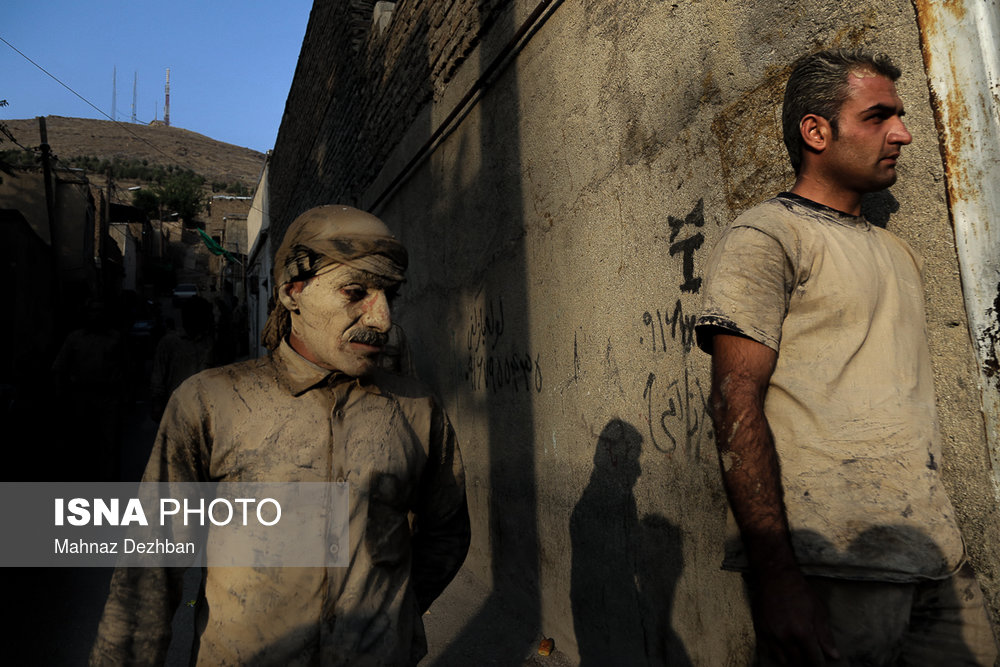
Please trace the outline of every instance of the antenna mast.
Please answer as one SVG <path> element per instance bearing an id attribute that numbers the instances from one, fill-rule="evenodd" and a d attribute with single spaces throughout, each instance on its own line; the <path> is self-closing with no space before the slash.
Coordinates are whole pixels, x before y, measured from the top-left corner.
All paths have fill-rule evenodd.
<path id="1" fill-rule="evenodd" d="M 112 120 L 117 121 L 116 104 L 117 106 L 117 78 L 116 65 L 113 70 L 113 88 L 112 101 L 111 114 Z"/>
<path id="2" fill-rule="evenodd" d="M 136 112 L 137 94 L 137 72 L 134 72 L 133 94 L 131 112 L 131 122 L 136 124 L 137 120 Z"/>
<path id="3" fill-rule="evenodd" d="M 166 67 L 165 103 L 165 107 L 164 124 L 169 127 L 170 125 L 170 116 L 169 112 L 170 102 L 170 69 Z"/>

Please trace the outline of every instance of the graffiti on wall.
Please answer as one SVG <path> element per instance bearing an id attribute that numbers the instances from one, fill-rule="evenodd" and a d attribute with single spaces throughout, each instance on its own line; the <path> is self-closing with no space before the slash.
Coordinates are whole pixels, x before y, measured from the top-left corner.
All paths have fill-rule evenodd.
<path id="1" fill-rule="evenodd" d="M 642 316 L 642 323 L 649 328 L 649 336 L 640 336 L 640 345 L 650 345 L 654 353 L 660 351 L 664 352 L 668 351 L 667 336 L 673 341 L 679 340 L 685 353 L 689 352 L 693 346 L 695 341 L 694 333 L 697 314 L 691 314 L 685 315 L 681 300 L 677 299 L 672 310 L 655 310 L 655 319 L 651 311 L 645 311 Z"/>
<path id="2" fill-rule="evenodd" d="M 707 391 L 698 377 L 691 377 L 688 369 L 687 356 L 695 344 L 695 327 L 697 313 L 685 311 L 682 299 L 678 298 L 672 306 L 661 309 L 652 308 L 641 313 L 639 344 L 642 349 L 651 352 L 656 363 L 646 374 L 642 394 L 650 441 L 657 450 L 670 454 L 679 450 L 688 455 L 699 457 L 703 440 L 711 434 Z M 683 281 L 678 287 L 682 293 L 698 293 L 702 284 L 702 277 L 695 274 L 695 254 L 704 244 L 704 236 L 699 229 L 704 226 L 704 203 L 701 199 L 685 217 L 668 216 L 670 256 L 680 256 Z M 683 363 L 672 369 L 664 369 L 668 353 L 680 353 Z"/>
<path id="3" fill-rule="evenodd" d="M 671 306 L 646 309 L 639 319 L 640 324 L 639 346 L 652 354 L 653 364 L 643 372 L 642 400 L 651 444 L 662 453 L 673 453 L 679 450 L 689 455 L 698 456 L 703 440 L 712 433 L 708 417 L 708 392 L 701 379 L 690 375 L 686 358 L 695 344 L 695 324 L 697 315 L 678 297 Z M 532 350 L 524 338 L 513 336 L 508 330 L 502 295 L 482 300 L 469 310 L 465 331 L 466 355 L 462 372 L 472 391 L 492 393 L 541 393 L 543 386 L 542 355 Z M 703 248 L 704 236 L 701 230 L 705 223 L 703 200 L 699 200 L 690 212 L 680 217 L 668 216 L 670 257 L 678 257 L 683 279 L 678 286 L 681 295 L 699 293 L 703 278 L 695 272 L 696 254 Z M 577 333 L 574 331 L 572 381 L 580 381 L 581 361 Z M 670 369 L 664 367 L 679 353 L 684 361 Z"/>
<path id="4" fill-rule="evenodd" d="M 682 259 L 682 273 L 684 280 L 679 286 L 681 292 L 696 293 L 701 289 L 702 277 L 694 275 L 694 253 L 702 247 L 704 240 L 704 235 L 699 231 L 691 232 L 690 227 L 701 228 L 705 225 L 703 199 L 699 199 L 694 209 L 683 218 L 668 217 L 668 224 L 670 228 L 669 240 L 671 244 L 669 250 L 670 257 L 680 255 Z M 684 232 L 683 238 L 676 240 Z"/>
<path id="5" fill-rule="evenodd" d="M 682 379 L 658 380 L 655 372 L 648 373 L 643 393 L 651 443 L 661 452 L 674 453 L 680 445 L 685 454 L 696 457 L 700 456 L 702 442 L 711 432 L 709 414 L 708 397 L 699 377 L 691 378 L 685 364 Z"/>
<path id="6" fill-rule="evenodd" d="M 522 392 L 542 392 L 543 379 L 539 353 L 534 354 L 524 345 L 504 337 L 505 327 L 503 300 L 501 295 L 473 308 L 469 314 L 466 336 L 468 354 L 465 367 L 465 377 L 474 391 L 485 391 L 496 393 L 501 391 Z"/>

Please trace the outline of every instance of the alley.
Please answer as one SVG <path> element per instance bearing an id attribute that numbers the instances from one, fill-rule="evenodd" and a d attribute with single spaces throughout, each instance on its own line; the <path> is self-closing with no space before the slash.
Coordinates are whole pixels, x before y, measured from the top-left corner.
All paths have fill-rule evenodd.
<path id="1" fill-rule="evenodd" d="M 32 568 L 3 570 L 4 603 L 7 608 L 9 639 L 3 651 L 5 664 L 60 667 L 85 664 L 100 618 L 112 571 L 106 568 Z M 436 667 L 497 666 L 531 666 L 566 667 L 571 664 L 558 650 L 548 657 L 537 656 L 537 646 L 542 637 L 524 625 L 524 618 L 492 596 L 488 588 L 464 569 L 424 617 L 430 653 L 420 664 Z M 142 392 L 124 413 L 121 467 L 124 480 L 139 480 L 155 437 L 156 423 L 151 419 L 146 392 Z M 173 638 L 167 662 L 168 667 L 187 666 L 193 634 L 195 609 L 190 604 L 197 596 L 200 570 L 191 569 L 186 575 L 184 593 L 173 623 Z"/>

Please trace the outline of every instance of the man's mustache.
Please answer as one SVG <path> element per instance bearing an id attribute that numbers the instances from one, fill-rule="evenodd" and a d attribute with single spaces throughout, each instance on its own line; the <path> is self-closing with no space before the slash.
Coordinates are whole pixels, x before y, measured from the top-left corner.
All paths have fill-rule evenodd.
<path id="1" fill-rule="evenodd" d="M 388 340 L 388 334 L 372 329 L 364 328 L 352 332 L 349 337 L 349 342 L 359 343 L 372 346 L 384 347 Z"/>

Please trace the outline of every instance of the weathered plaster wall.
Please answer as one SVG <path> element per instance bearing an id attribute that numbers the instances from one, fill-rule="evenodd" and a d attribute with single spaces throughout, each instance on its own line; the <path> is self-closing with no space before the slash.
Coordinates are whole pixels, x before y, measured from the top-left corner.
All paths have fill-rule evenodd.
<path id="1" fill-rule="evenodd" d="M 586 1 L 570 2 L 418 3 L 403 0 L 384 36 L 371 36 L 357 49 L 336 45 L 336 10 L 317 2 L 272 163 L 272 213 L 281 230 L 295 214 L 315 203 L 341 201 L 375 209 L 411 249 L 411 271 L 397 315 L 408 333 L 419 375 L 441 393 L 462 442 L 474 528 L 469 565 L 564 651 L 604 664 L 745 665 L 753 641 L 738 576 L 718 571 L 725 508 L 707 415 L 708 357 L 693 347 L 692 331 L 706 255 L 733 216 L 792 183 L 779 127 L 781 93 L 791 60 L 819 46 L 868 45 L 891 53 L 906 72 L 899 85 L 915 141 L 904 153 L 898 185 L 866 202 L 871 216 L 910 241 L 926 258 L 928 318 L 945 446 L 944 475 L 995 614 L 1000 605 L 1000 573 L 996 570 L 1000 528 L 987 473 L 988 463 L 936 136 L 922 67 L 914 8 L 904 0 L 843 5 L 816 0 L 796 3 Z M 521 655 L 536 637 L 511 636 L 512 655 Z M 509 68 L 490 69 L 505 52 L 513 57 Z M 372 109 L 389 109 L 382 122 L 371 122 Z"/>

